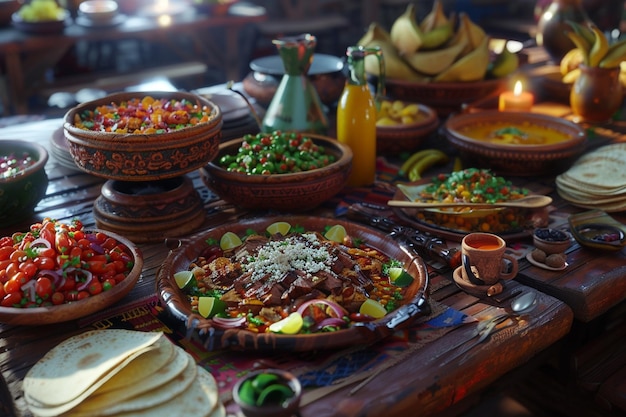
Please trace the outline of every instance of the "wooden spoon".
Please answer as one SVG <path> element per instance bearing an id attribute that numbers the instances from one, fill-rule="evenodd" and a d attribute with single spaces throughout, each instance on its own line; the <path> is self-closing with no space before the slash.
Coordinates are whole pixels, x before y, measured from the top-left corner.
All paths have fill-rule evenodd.
<path id="1" fill-rule="evenodd" d="M 541 195 L 530 195 L 519 199 L 509 201 L 493 203 L 475 203 L 453 202 L 428 202 L 412 201 L 392 200 L 388 201 L 388 205 L 391 206 L 409 208 L 431 208 L 454 207 L 486 208 L 507 207 L 530 208 L 538 208 L 548 206 L 552 201 L 552 197 Z"/>

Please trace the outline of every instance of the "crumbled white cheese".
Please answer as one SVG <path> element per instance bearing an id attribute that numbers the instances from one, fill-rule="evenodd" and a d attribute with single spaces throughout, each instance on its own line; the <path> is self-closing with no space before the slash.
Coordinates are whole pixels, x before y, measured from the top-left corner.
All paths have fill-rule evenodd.
<path id="1" fill-rule="evenodd" d="M 319 241 L 317 235 L 312 232 L 300 235 L 292 236 L 280 241 L 271 241 L 260 247 L 255 257 L 248 257 L 242 263 L 243 269 L 252 273 L 251 280 L 257 281 L 264 278 L 270 281 L 279 281 L 286 273 L 296 270 L 303 272 L 309 277 L 320 271 L 331 271 L 331 267 L 337 259 L 329 252 L 329 248 Z"/>

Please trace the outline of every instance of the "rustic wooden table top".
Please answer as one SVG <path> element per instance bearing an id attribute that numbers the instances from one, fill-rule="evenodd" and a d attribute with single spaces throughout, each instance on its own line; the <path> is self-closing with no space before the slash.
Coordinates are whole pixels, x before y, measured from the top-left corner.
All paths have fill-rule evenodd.
<path id="1" fill-rule="evenodd" d="M 503 297 L 519 290 L 528 291 L 530 286 L 538 288 L 538 306 L 522 319 L 503 329 L 482 344 L 476 344 L 475 322 L 454 327 L 424 344 L 397 363 L 390 362 L 375 373 L 371 379 L 362 378 L 324 390 L 313 390 L 305 399 L 302 416 L 328 415 L 345 416 L 408 415 L 418 408 L 421 415 L 433 415 L 446 409 L 466 397 L 483 389 L 503 375 L 528 361 L 538 353 L 556 343 L 568 333 L 575 317 L 583 321 L 596 317 L 626 297 L 621 282 L 625 282 L 624 251 L 608 254 L 591 252 L 574 244 L 567 255 L 570 266 L 563 272 L 543 271 L 522 262 L 518 279 L 508 282 Z M 28 369 L 50 349 L 61 341 L 84 330 L 76 321 L 36 327 L 0 325 L 0 371 L 5 383 L 0 387 L 1 411 L 7 415 L 30 416 L 22 397 L 21 381 Z M 46 216 L 65 222 L 78 217 L 88 228 L 95 225 L 92 210 L 93 202 L 99 196 L 103 180 L 67 167 L 51 156 L 47 166 L 50 182 L 47 195 L 37 208 L 32 222 Z M 456 310 L 478 320 L 506 311 L 511 302 L 479 298 L 461 291 L 452 281 L 452 271 L 448 268 L 436 268 L 429 264 L 431 300 L 438 305 Z M 155 293 L 155 272 L 165 257 L 168 249 L 161 243 L 139 244 L 145 259 L 143 276 L 131 293 L 120 302 L 119 306 L 129 305 L 136 300 Z M 50 148 L 51 136 L 61 128 L 61 119 L 53 119 L 0 129 L 0 139 L 18 138 L 42 143 Z M 207 215 L 203 227 L 208 228 L 245 215 L 234 210 L 216 211 L 212 200 L 197 173 L 189 173 L 195 187 L 206 200 Z M 566 213 L 577 210 L 559 201 L 557 211 Z M 15 230 L 0 230 L 3 236 Z"/>

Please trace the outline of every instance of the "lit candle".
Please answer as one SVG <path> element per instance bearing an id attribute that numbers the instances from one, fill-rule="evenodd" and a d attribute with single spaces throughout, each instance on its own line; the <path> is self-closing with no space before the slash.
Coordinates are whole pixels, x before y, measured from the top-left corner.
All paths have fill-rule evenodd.
<path id="1" fill-rule="evenodd" d="M 506 91 L 500 94 L 499 99 L 499 105 L 498 107 L 500 111 L 530 111 L 533 105 L 534 98 L 531 92 L 522 91 L 522 84 L 519 80 L 515 83 L 513 91 Z"/>

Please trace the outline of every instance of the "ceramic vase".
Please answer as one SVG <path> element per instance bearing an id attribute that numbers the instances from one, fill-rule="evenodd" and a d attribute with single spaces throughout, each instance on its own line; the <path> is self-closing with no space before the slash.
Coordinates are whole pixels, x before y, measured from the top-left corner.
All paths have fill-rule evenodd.
<path id="1" fill-rule="evenodd" d="M 603 68 L 580 65 L 580 74 L 574 83 L 570 95 L 570 105 L 575 116 L 579 121 L 592 122 L 605 122 L 609 120 L 621 106 L 623 101 L 623 89 L 619 78 L 620 68 Z"/>

